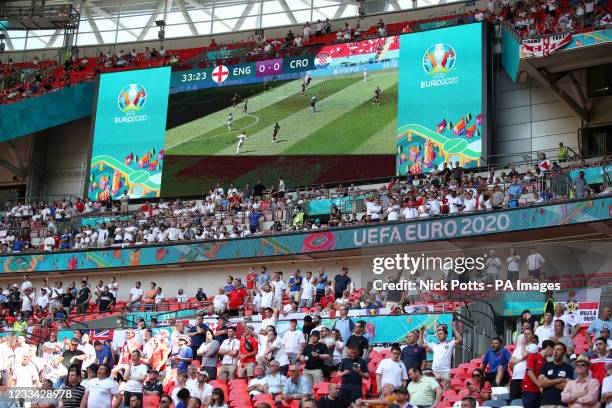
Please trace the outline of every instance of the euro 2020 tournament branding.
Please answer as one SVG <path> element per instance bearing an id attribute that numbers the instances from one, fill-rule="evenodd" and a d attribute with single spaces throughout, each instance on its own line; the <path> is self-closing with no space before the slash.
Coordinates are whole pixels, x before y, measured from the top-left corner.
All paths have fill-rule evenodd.
<path id="1" fill-rule="evenodd" d="M 446 76 L 454 69 L 457 58 L 456 52 L 451 45 L 443 43 L 438 43 L 427 49 L 423 57 L 423 69 L 432 79 L 428 81 L 421 81 L 421 88 L 433 86 L 442 86 L 459 83 L 459 76 Z"/>
<path id="2" fill-rule="evenodd" d="M 138 114 L 145 106 L 147 99 L 147 93 L 145 87 L 140 84 L 127 84 L 120 92 L 118 96 L 118 101 L 117 101 L 119 109 L 124 115 L 124 116 L 115 117 L 115 123 L 141 121 L 147 120 L 147 114 Z"/>
<path id="3" fill-rule="evenodd" d="M 94 136 L 88 186 L 88 197 L 94 200 L 118 199 L 126 190 L 131 198 L 159 197 L 160 193 L 164 155 L 165 133 L 170 77 L 170 67 L 102 74 L 100 80 L 94 128 Z"/>
<path id="4" fill-rule="evenodd" d="M 402 35 L 400 39 L 399 89 L 398 106 L 398 125 L 396 143 L 396 175 L 405 175 L 409 171 L 413 174 L 427 173 L 441 167 L 444 162 L 454 165 L 457 161 L 463 168 L 478 167 L 482 153 L 482 133 L 486 118 L 483 114 L 483 69 L 482 24 L 477 23 Z"/>

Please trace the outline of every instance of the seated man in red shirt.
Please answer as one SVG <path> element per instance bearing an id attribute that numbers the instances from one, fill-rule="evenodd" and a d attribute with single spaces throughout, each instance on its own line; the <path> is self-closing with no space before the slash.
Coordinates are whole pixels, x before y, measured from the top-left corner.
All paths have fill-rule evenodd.
<path id="1" fill-rule="evenodd" d="M 540 390 L 538 379 L 541 369 L 546 363 L 548 357 L 552 356 L 554 348 L 554 343 L 549 340 L 545 340 L 539 353 L 533 353 L 528 355 L 526 365 L 526 374 L 522 383 L 522 399 L 524 408 L 540 408 L 542 396 Z"/>

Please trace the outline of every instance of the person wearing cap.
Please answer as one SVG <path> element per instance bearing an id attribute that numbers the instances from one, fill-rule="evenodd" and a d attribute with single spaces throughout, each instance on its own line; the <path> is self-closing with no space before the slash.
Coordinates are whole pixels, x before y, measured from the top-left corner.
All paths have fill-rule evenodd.
<path id="1" fill-rule="evenodd" d="M 237 365 L 239 359 L 240 349 L 240 341 L 235 336 L 235 330 L 232 326 L 227 329 L 227 338 L 222 342 L 218 352 L 218 354 L 222 356 L 221 363 L 218 374 L 219 380 L 232 380 L 235 378 Z"/>
<path id="2" fill-rule="evenodd" d="M 185 336 L 179 336 L 178 341 L 179 347 L 177 352 L 172 358 L 172 362 L 178 372 L 187 372 L 188 367 L 191 363 L 193 357 L 191 348 L 189 346 L 190 341 L 189 337 Z"/>
<path id="3" fill-rule="evenodd" d="M 409 369 L 410 384 L 408 384 L 407 391 L 410 395 L 410 403 L 418 407 L 435 407 L 441 399 L 443 391 L 439 383 L 432 377 L 423 375 L 423 371 L 421 365 L 416 365 Z M 401 386 L 400 390 L 407 389 L 402 387 Z"/>
<path id="4" fill-rule="evenodd" d="M 191 396 L 197 398 L 205 404 L 209 404 L 212 395 L 213 387 L 209 383 L 208 371 L 201 367 L 197 372 L 197 383 L 189 386 L 188 387 Z"/>
<path id="5" fill-rule="evenodd" d="M 163 388 L 162 384 L 159 380 L 159 371 L 155 369 L 152 369 L 148 371 L 147 377 L 143 383 L 143 396 L 161 396 L 163 393 Z"/>
<path id="6" fill-rule="evenodd" d="M 294 400 L 301 400 L 310 397 L 312 394 L 312 386 L 306 377 L 300 375 L 300 368 L 296 365 L 292 365 L 289 370 L 290 376 L 285 383 L 280 399 L 286 402 L 290 402 Z"/>
<path id="7" fill-rule="evenodd" d="M 299 356 L 299 360 L 305 364 L 304 371 L 304 375 L 310 382 L 312 386 L 316 385 L 324 381 L 322 371 L 325 363 L 330 357 L 329 350 L 326 345 L 319 342 L 320 334 L 318 331 L 311 331 L 309 338 L 309 342 L 303 349 Z"/>
<path id="8" fill-rule="evenodd" d="M 576 374 L 576 379 L 568 381 L 561 394 L 561 400 L 568 405 L 569 408 L 580 408 L 595 407 L 599 399 L 599 392 L 600 384 L 596 379 L 589 377 L 591 362 L 588 357 L 581 355 L 575 360 Z"/>
<path id="9" fill-rule="evenodd" d="M 253 377 L 256 357 L 258 353 L 259 344 L 257 339 L 254 335 L 254 329 L 252 325 L 246 325 L 240 340 L 240 358 L 238 370 L 238 377 L 242 378 L 246 377 L 248 380 Z"/>

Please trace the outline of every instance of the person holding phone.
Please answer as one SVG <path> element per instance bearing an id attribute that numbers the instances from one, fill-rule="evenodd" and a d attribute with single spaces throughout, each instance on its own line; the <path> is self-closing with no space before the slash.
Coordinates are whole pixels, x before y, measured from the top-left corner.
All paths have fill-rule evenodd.
<path id="1" fill-rule="evenodd" d="M 340 364 L 338 370 L 338 375 L 341 379 L 340 394 L 341 398 L 351 402 L 355 402 L 358 399 L 362 398 L 362 383 L 364 379 L 368 379 L 369 375 L 367 363 L 360 355 L 361 351 L 357 344 L 352 344 L 347 346 L 348 348 L 348 357 L 343 359 Z"/>
<path id="2" fill-rule="evenodd" d="M 469 392 L 469 395 L 476 399 L 478 402 L 478 404 L 482 404 L 483 402 L 491 399 L 492 388 L 490 382 L 486 381 L 484 373 L 482 369 L 478 368 L 472 370 L 472 378 L 466 382 L 467 388 Z"/>

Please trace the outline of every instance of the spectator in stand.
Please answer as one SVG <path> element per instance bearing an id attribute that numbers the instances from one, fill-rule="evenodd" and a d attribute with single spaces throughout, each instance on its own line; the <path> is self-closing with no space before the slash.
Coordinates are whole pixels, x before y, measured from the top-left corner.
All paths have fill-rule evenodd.
<path id="1" fill-rule="evenodd" d="M 391 345 L 391 357 L 383 359 L 379 364 L 376 370 L 376 375 L 377 389 L 382 391 L 382 385 L 389 384 L 393 385 L 394 389 L 401 386 L 406 387 L 408 380 L 408 375 L 406 367 L 401 360 L 401 350 L 398 344 Z"/>
<path id="2" fill-rule="evenodd" d="M 307 345 L 305 345 L 299 356 L 299 361 L 306 364 L 305 365 L 303 374 L 306 379 L 307 377 L 312 387 L 324 381 L 323 374 L 324 363 L 331 358 L 329 351 L 325 344 L 319 342 L 320 336 L 319 332 L 313 330 L 309 336 L 309 341 Z"/>
<path id="3" fill-rule="evenodd" d="M 208 371 L 201 367 L 197 372 L 197 382 L 188 388 L 190 393 L 190 396 L 199 399 L 203 403 L 210 404 L 212 397 L 213 387 L 209 382 Z M 197 406 L 199 407 L 201 404 Z"/>
<path id="4" fill-rule="evenodd" d="M 196 316 L 196 321 L 194 325 L 189 328 L 188 335 L 191 339 L 191 343 L 192 353 L 194 359 L 200 360 L 198 352 L 200 347 L 206 340 L 206 332 L 210 330 L 207 324 L 203 323 L 203 317 L 200 313 L 200 315 Z"/>
<path id="5" fill-rule="evenodd" d="M 285 385 L 288 379 L 282 374 L 281 369 L 281 362 L 272 359 L 269 363 L 269 374 L 265 378 L 265 383 L 267 384 L 269 393 L 276 397 L 282 393 Z M 286 366 L 287 370 L 284 372 L 288 372 L 288 366 Z"/>
<path id="6" fill-rule="evenodd" d="M 492 390 L 491 383 L 485 379 L 484 370 L 477 368 L 472 371 L 472 379 L 467 381 L 466 383 L 469 394 L 471 396 L 477 400 L 479 404 L 482 404 L 483 402 L 491 399 Z"/>
<path id="7" fill-rule="evenodd" d="M 86 391 L 85 387 L 81 383 L 81 372 L 75 367 L 71 367 L 68 371 L 67 380 L 61 389 L 65 392 L 58 394 L 62 397 L 60 398 L 61 404 L 64 408 L 80 408 L 84 396 Z"/>
<path id="8" fill-rule="evenodd" d="M 446 326 L 438 326 L 436 332 L 437 342 L 425 342 L 425 327 L 421 327 L 421 334 L 419 340 L 419 344 L 426 347 L 426 349 L 433 353 L 432 369 L 436 377 L 440 382 L 443 388 L 447 388 L 450 382 L 451 361 L 454 350 L 454 348 L 462 343 L 462 338 L 453 321 L 452 330 L 453 328 L 454 339 L 450 341 L 447 340 L 448 334 L 448 330 Z"/>
<path id="9" fill-rule="evenodd" d="M 612 350 L 609 349 L 606 339 L 602 337 L 595 340 L 595 350 L 590 350 L 584 355 L 590 358 L 592 377 L 596 379 L 601 383 L 606 375 L 606 371 L 608 366 L 612 365 Z"/>
<path id="10" fill-rule="evenodd" d="M 283 337 L 283 346 L 289 360 L 290 364 L 294 365 L 298 361 L 298 357 L 300 354 L 305 344 L 305 337 L 303 332 L 297 329 L 297 319 L 291 319 L 289 323 L 289 329 Z"/>
<path id="11" fill-rule="evenodd" d="M 301 401 L 312 396 L 312 387 L 307 378 L 300 375 L 300 368 L 296 365 L 292 365 L 289 369 L 290 376 L 286 382 L 279 400 L 288 403 L 295 400 Z"/>
<path id="12" fill-rule="evenodd" d="M 554 322 L 553 326 L 554 328 L 553 335 L 548 338 L 556 343 L 563 343 L 567 349 L 567 354 L 569 358 L 574 352 L 574 347 L 572 338 L 568 336 L 564 336 L 564 327 L 565 325 L 563 320 L 559 319 Z"/>
<path id="13" fill-rule="evenodd" d="M 565 305 L 557 302 L 554 306 L 554 311 L 553 322 L 557 320 L 562 320 L 564 323 L 564 331 L 563 336 L 575 336 L 576 332 L 575 328 L 576 326 L 576 322 L 572 315 L 571 315 L 565 311 Z M 586 336 L 588 342 L 590 336 Z"/>
<path id="14" fill-rule="evenodd" d="M 132 352 L 131 358 L 132 356 L 131 362 L 124 366 L 120 366 L 123 373 L 123 379 L 125 382 L 123 389 L 124 393 L 123 397 L 124 401 L 129 404 L 130 399 L 132 395 L 137 395 L 141 400 L 143 395 L 143 382 L 147 377 L 148 367 L 140 361 L 141 354 L 140 351 L 136 350 Z"/>
<path id="15" fill-rule="evenodd" d="M 340 316 L 335 322 L 333 328 L 338 330 L 340 333 L 342 341 L 346 342 L 351 335 L 355 328 L 355 324 L 353 320 L 348 317 L 349 307 L 345 306 L 340 308 L 339 313 L 340 311 Z"/>
<path id="16" fill-rule="evenodd" d="M 575 363 L 576 379 L 567 382 L 561 394 L 561 400 L 571 408 L 590 407 L 595 407 L 599 399 L 599 391 L 600 385 L 597 380 L 589 376 L 589 370 L 591 366 L 591 362 L 588 357 L 582 355 L 577 358 Z"/>
<path id="17" fill-rule="evenodd" d="M 251 398 L 257 395 L 269 393 L 268 389 L 268 385 L 265 379 L 265 367 L 261 364 L 256 364 L 254 367 L 254 377 L 248 382 L 247 391 Z"/>
<path id="18" fill-rule="evenodd" d="M 360 320 L 355 323 L 354 332 L 349 336 L 345 343 L 347 348 L 352 345 L 356 345 L 360 351 L 360 357 L 366 359 L 370 348 L 369 341 L 366 335 L 366 323 L 364 320 Z"/>
<path id="19" fill-rule="evenodd" d="M 155 369 L 148 370 L 146 381 L 143 382 L 143 397 L 156 396 L 161 396 L 163 393 L 163 388 L 162 384 L 159 380 L 159 372 Z"/>
<path id="20" fill-rule="evenodd" d="M 186 372 L 188 368 L 192 361 L 193 357 L 192 351 L 190 346 L 190 338 L 186 336 L 182 335 L 178 338 L 178 349 L 176 353 L 172 358 L 172 362 L 174 367 L 176 368 L 177 372 Z"/>
<path id="21" fill-rule="evenodd" d="M 351 279 L 348 275 L 349 271 L 348 267 L 342 267 L 341 274 L 337 274 L 334 278 L 333 286 L 335 298 L 337 299 L 342 297 L 345 290 L 349 290 L 352 283 Z"/>
<path id="22" fill-rule="evenodd" d="M 141 282 L 137 281 L 136 283 L 135 281 L 135 287 L 131 288 L 129 294 L 130 292 L 130 299 L 127 303 L 128 308 L 129 306 L 129 310 L 137 310 L 143 297 L 144 293 L 143 289 L 141 287 Z"/>
<path id="23" fill-rule="evenodd" d="M 257 339 L 254 334 L 254 328 L 250 325 L 246 325 L 242 336 L 240 340 L 240 355 L 238 371 L 238 377 L 242 378 L 246 378 L 248 382 L 253 376 L 254 374 L 256 355 L 257 357 L 259 344 Z"/>
<path id="24" fill-rule="evenodd" d="M 221 343 L 218 354 L 222 356 L 221 363 L 218 373 L 220 380 L 232 380 L 235 378 L 240 352 L 240 341 L 235 338 L 235 330 L 232 326 L 227 329 L 227 338 Z"/>
<path id="25" fill-rule="evenodd" d="M 562 343 L 557 343 L 554 347 L 552 357 L 552 361 L 548 362 L 542 367 L 538 380 L 538 385 L 542 391 L 541 407 L 550 408 L 558 406 L 563 406 L 561 399 L 561 393 L 569 380 L 573 378 L 574 371 L 573 367 L 565 362 L 566 351 L 566 346 Z"/>
<path id="26" fill-rule="evenodd" d="M 306 22 L 303 27 L 303 40 L 304 44 L 306 44 L 310 41 L 311 27 L 309 22 Z"/>
<path id="27" fill-rule="evenodd" d="M 419 333 L 417 330 L 413 330 L 406 335 L 406 344 L 401 351 L 401 359 L 407 369 L 410 369 L 411 367 L 418 366 L 424 369 L 427 363 L 427 354 L 425 348 L 418 344 Z"/>
<path id="28" fill-rule="evenodd" d="M 442 396 L 442 388 L 438 382 L 433 377 L 425 376 L 420 366 L 417 365 L 409 369 L 409 376 L 411 381 L 408 385 L 407 392 L 410 396 L 410 404 L 417 406 L 423 406 L 436 407 Z"/>
<path id="29" fill-rule="evenodd" d="M 239 315 L 240 311 L 248 297 L 247 291 L 242 284 L 240 278 L 234 278 L 233 281 L 232 290 L 226 293 L 229 299 L 228 304 L 228 311 L 231 316 L 235 316 Z"/>
<path id="30" fill-rule="evenodd" d="M 524 408 L 540 408 L 542 396 L 538 380 L 542 368 L 546 363 L 548 357 L 552 356 L 554 347 L 554 343 L 549 340 L 545 340 L 539 353 L 532 353 L 527 357 L 526 368 L 526 373 L 522 383 L 522 400 Z"/>
<path id="31" fill-rule="evenodd" d="M 91 407 L 108 408 L 119 406 L 122 398 L 117 384 L 113 378 L 109 377 L 110 369 L 108 366 L 102 365 L 98 368 L 97 377 L 88 381 L 85 393 L 81 403 L 81 408 L 87 408 Z M 113 398 L 114 396 L 116 399 L 114 404 L 112 404 Z"/>
<path id="32" fill-rule="evenodd" d="M 319 399 L 317 403 L 317 408 L 349 408 L 349 402 L 341 398 L 338 385 L 335 383 L 329 383 L 328 387 L 328 391 L 327 395 Z M 364 401 L 356 400 L 357 405 L 361 405 L 361 403 L 367 403 Z"/>
<path id="33" fill-rule="evenodd" d="M 348 356 L 341 361 L 338 370 L 338 377 L 341 377 L 340 395 L 344 399 L 351 402 L 354 402 L 362 397 L 362 388 L 363 380 L 369 378 L 368 366 L 366 361 L 360 357 L 360 350 L 356 345 L 348 346 Z"/>
<path id="34" fill-rule="evenodd" d="M 552 322 L 553 318 L 551 313 L 544 313 L 543 318 L 543 323 L 538 326 L 535 331 L 535 335 L 539 338 L 539 347 L 543 346 L 542 345 L 543 341 L 551 339 L 554 334 L 554 328 Z"/>
<path id="35" fill-rule="evenodd" d="M 507 349 L 503 347 L 503 340 L 499 337 L 497 337 L 492 340 L 492 346 L 485 354 L 482 361 L 481 369 L 485 374 L 484 379 L 493 386 L 503 386 L 507 384 L 509 380 L 509 374 L 508 365 L 511 358 L 511 354 Z"/>
<path id="36" fill-rule="evenodd" d="M 592 322 L 587 329 L 587 333 L 595 338 L 602 336 L 600 332 L 602 328 L 607 328 L 608 330 L 612 330 L 612 322 L 611 318 L 612 312 L 610 306 L 603 306 L 599 315 L 599 318 Z"/>
<path id="37" fill-rule="evenodd" d="M 81 283 L 81 287 L 78 292 L 76 300 L 77 312 L 79 314 L 84 314 L 87 310 L 92 296 L 91 291 L 87 285 L 87 281 L 82 279 Z"/>

